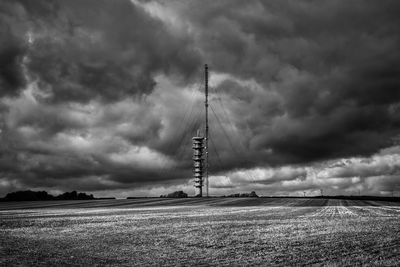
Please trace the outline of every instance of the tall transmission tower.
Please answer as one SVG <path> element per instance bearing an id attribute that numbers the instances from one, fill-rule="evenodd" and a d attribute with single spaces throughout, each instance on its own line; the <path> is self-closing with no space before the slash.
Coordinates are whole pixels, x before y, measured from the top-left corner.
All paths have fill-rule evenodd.
<path id="1" fill-rule="evenodd" d="M 202 188 L 205 181 L 206 189 L 206 196 L 209 197 L 209 187 L 208 170 L 209 166 L 208 161 L 209 157 L 208 144 L 209 137 L 208 114 L 208 67 L 205 63 L 205 135 L 201 136 L 199 130 L 196 136 L 192 138 L 193 158 L 193 171 L 195 183 L 195 197 L 202 197 Z"/>
<path id="2" fill-rule="evenodd" d="M 208 172 L 209 166 L 208 159 L 209 159 L 208 152 L 209 154 L 208 148 L 209 132 L 208 134 L 209 129 L 208 122 L 208 76 L 208 66 L 209 65 L 205 64 L 205 168 L 206 188 L 206 194 L 207 198 L 209 195 L 209 183 Z"/>

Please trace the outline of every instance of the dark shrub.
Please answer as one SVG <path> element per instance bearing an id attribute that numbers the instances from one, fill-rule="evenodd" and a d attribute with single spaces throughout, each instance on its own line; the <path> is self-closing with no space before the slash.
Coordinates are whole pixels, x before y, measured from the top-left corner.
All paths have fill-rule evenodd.
<path id="1" fill-rule="evenodd" d="M 54 198 L 51 194 L 50 196 L 46 191 L 40 191 L 36 192 L 34 191 L 29 190 L 25 191 L 20 191 L 9 193 L 6 195 L 5 200 L 8 201 L 29 201 L 46 200 L 50 200 Z"/>
<path id="2" fill-rule="evenodd" d="M 169 194 L 165 197 L 172 198 L 187 198 L 188 196 L 187 194 L 182 191 L 176 191 L 174 192 Z"/>

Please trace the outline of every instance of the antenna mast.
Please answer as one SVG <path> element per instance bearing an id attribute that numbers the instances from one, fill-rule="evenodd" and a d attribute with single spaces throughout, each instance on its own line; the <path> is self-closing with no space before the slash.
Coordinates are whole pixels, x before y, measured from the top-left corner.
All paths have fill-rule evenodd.
<path id="1" fill-rule="evenodd" d="M 208 132 L 209 129 L 208 124 L 208 66 L 209 65 L 205 64 L 205 165 L 206 191 L 206 195 L 208 198 L 209 194 L 209 187 L 208 170 L 209 166 L 208 161 L 208 141 L 209 137 Z"/>

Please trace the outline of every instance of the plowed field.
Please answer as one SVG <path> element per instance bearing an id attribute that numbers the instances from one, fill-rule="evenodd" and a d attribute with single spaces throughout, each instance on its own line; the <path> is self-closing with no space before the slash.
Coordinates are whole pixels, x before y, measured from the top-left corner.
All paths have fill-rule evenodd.
<path id="1" fill-rule="evenodd" d="M 266 266 L 311 265 L 345 266 L 350 265 L 389 266 L 398 266 L 400 262 L 400 207 L 397 203 L 385 202 L 317 199 L 263 198 L 245 199 L 241 198 L 175 199 L 153 199 L 77 201 L 61 201 L 0 203 L 0 266 L 38 266 L 61 265 L 84 266 L 91 265 L 146 266 L 150 265 L 165 266 L 224 265 L 231 266 L 262 265 Z"/>

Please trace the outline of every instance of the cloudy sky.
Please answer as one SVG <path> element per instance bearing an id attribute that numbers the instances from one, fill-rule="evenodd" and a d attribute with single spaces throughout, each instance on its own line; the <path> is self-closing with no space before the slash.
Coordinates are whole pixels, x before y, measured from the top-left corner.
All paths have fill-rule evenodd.
<path id="1" fill-rule="evenodd" d="M 15 190 L 46 190 L 53 194 L 73 190 L 89 192 L 97 196 L 156 196 L 178 190 L 194 195 L 191 167 L 191 138 L 197 130 L 204 128 L 204 63 L 210 66 L 210 195 L 255 191 L 261 195 L 318 195 L 323 188 L 325 194 L 366 194 L 383 195 L 400 194 L 400 2 L 396 0 L 378 1 L 372 0 L 356 1 L 334 0 L 301 1 L 199 1 L 81 0 L 46 1 L 36 0 L 1 0 L 0 9 L 0 196 Z"/>

